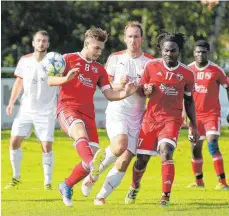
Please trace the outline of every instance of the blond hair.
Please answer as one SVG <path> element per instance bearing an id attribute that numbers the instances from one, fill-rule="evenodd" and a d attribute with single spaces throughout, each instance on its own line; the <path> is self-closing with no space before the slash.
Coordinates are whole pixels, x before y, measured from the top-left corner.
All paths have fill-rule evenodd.
<path id="1" fill-rule="evenodd" d="M 125 27 L 124 31 L 124 35 L 125 35 L 128 28 L 131 27 L 136 27 L 140 29 L 141 36 L 143 36 L 143 29 L 141 23 L 140 23 L 137 21 L 130 21 L 130 23 L 129 21 Z"/>
<path id="2" fill-rule="evenodd" d="M 102 42 L 106 42 L 108 38 L 108 35 L 106 31 L 100 28 L 92 28 L 88 30 L 87 30 L 85 34 L 85 41 L 88 38 L 93 38 L 97 40 L 98 41 Z"/>

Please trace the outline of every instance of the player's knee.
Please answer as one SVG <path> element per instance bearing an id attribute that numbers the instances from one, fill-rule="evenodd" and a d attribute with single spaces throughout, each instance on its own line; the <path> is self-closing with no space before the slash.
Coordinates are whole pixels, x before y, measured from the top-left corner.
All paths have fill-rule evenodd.
<path id="1" fill-rule="evenodd" d="M 126 149 L 126 146 L 121 145 L 117 145 L 116 147 L 112 149 L 112 151 L 117 157 L 123 154 L 123 153 Z"/>
<path id="2" fill-rule="evenodd" d="M 127 169 L 130 161 L 126 159 L 124 160 L 119 160 L 116 162 L 116 166 L 120 172 L 125 172 Z"/>
<path id="3" fill-rule="evenodd" d="M 173 150 L 170 148 L 165 148 L 167 147 L 160 149 L 160 154 L 162 159 L 164 160 L 168 160 L 172 159 L 173 154 Z"/>
<path id="4" fill-rule="evenodd" d="M 213 156 L 219 153 L 220 153 L 217 140 L 213 140 L 208 142 L 208 147 L 209 153 Z"/>
<path id="5" fill-rule="evenodd" d="M 150 158 L 150 156 L 146 155 L 141 155 L 141 157 L 137 157 L 137 159 L 135 163 L 135 167 L 139 170 L 143 170 L 142 169 L 146 168 L 147 165 Z"/>

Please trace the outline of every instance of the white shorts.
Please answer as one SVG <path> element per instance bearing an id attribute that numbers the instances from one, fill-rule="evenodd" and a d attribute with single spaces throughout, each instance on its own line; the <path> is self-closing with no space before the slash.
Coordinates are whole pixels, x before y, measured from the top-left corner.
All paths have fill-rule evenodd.
<path id="1" fill-rule="evenodd" d="M 33 127 L 34 127 L 34 131 L 39 141 L 46 141 L 53 142 L 54 140 L 55 121 L 55 117 L 53 116 L 37 116 L 36 114 L 32 114 L 24 113 L 19 111 L 17 115 L 14 120 L 11 131 L 11 136 L 22 136 L 26 138 L 26 139 L 29 138 L 32 132 Z"/>
<path id="2" fill-rule="evenodd" d="M 114 139 L 115 137 L 119 135 L 124 134 L 128 136 L 128 148 L 126 148 L 134 154 L 136 154 L 136 151 L 138 140 L 141 124 L 141 119 L 140 117 L 139 121 L 131 122 L 130 117 L 128 118 L 125 116 L 107 115 L 106 118 L 106 128 L 108 136 L 110 140 Z"/>

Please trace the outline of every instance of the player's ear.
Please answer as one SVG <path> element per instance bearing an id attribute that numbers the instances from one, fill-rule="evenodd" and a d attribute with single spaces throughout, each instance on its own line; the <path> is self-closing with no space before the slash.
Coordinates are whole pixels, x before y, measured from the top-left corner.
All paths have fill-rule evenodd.
<path id="1" fill-rule="evenodd" d="M 47 48 L 49 48 L 50 44 L 50 42 L 48 42 Z"/>
<path id="2" fill-rule="evenodd" d="M 35 43 L 36 42 L 32 41 L 32 46 L 35 47 Z"/>
<path id="3" fill-rule="evenodd" d="M 144 41 L 144 37 L 142 35 L 141 39 L 141 43 L 145 42 Z"/>

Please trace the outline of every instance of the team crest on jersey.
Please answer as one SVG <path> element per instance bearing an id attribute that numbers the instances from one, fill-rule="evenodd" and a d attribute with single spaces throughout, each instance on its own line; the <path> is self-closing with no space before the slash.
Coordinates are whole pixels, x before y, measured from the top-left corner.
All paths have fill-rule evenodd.
<path id="1" fill-rule="evenodd" d="M 211 74 L 212 76 L 211 72 L 206 72 L 205 74 L 205 78 L 209 80 L 210 78 L 211 80 Z"/>
<path id="2" fill-rule="evenodd" d="M 177 74 L 176 77 L 179 81 L 182 81 L 184 78 L 185 77 L 181 74 Z"/>
<path id="3" fill-rule="evenodd" d="M 98 73 L 98 68 L 94 66 L 92 66 L 92 70 L 94 73 Z"/>

